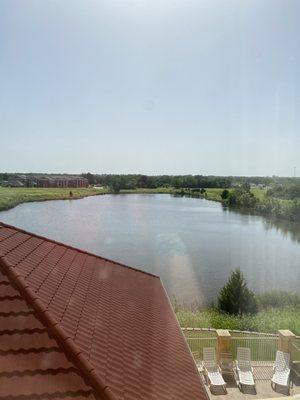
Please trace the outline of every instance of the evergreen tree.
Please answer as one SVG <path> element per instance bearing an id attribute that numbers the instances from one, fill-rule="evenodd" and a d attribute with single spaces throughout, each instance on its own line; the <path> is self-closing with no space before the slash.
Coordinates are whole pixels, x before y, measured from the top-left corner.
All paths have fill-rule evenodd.
<path id="1" fill-rule="evenodd" d="M 257 312 L 257 304 L 254 293 L 247 287 L 247 283 L 242 274 L 239 268 L 238 270 L 233 271 L 229 279 L 224 287 L 220 290 L 218 298 L 218 309 L 229 314 L 240 315 L 247 313 L 253 313 Z"/>

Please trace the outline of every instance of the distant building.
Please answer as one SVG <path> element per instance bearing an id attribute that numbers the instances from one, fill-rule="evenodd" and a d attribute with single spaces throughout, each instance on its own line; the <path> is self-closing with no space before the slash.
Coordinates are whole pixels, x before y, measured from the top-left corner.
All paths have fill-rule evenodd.
<path id="1" fill-rule="evenodd" d="M 11 174 L 7 180 L 3 180 L 0 184 L 4 187 L 29 187 L 52 188 L 85 188 L 89 186 L 88 179 L 80 176 L 72 175 L 51 175 L 31 174 L 25 175 Z"/>
<path id="2" fill-rule="evenodd" d="M 83 177 L 75 176 L 42 176 L 44 177 L 40 177 L 36 178 L 35 182 L 35 186 L 39 187 L 48 188 L 84 188 L 88 187 L 89 184 L 87 179 Z"/>
<path id="3" fill-rule="evenodd" d="M 25 185 L 22 181 L 16 178 L 10 178 L 6 181 L 2 181 L 2 187 L 24 187 Z"/>

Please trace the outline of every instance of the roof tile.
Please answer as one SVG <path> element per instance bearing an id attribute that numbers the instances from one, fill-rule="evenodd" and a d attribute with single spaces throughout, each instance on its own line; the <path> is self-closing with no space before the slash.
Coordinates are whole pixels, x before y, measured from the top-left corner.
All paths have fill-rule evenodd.
<path id="1" fill-rule="evenodd" d="M 0 397 L 17 396 L 28 396 L 29 398 L 34 395 L 53 394 L 75 393 L 80 390 L 90 391 L 89 387 L 85 385 L 81 377 L 76 372 L 59 372 L 61 373 L 35 374 L 28 374 L 24 376 L 15 375 L 11 376 L 0 376 Z"/>
<path id="2" fill-rule="evenodd" d="M 5 287 L 19 294 L 19 298 L 14 297 L 10 299 L 0 297 L 0 307 L 2 311 L 0 321 L 0 398 L 11 398 L 16 395 L 29 400 L 36 396 L 53 399 L 53 394 L 57 400 L 65 400 L 66 396 L 73 399 L 95 399 L 92 388 L 84 382 L 80 372 L 66 356 L 62 349 L 60 349 L 55 340 L 50 337 L 46 329 L 34 314 L 33 310 L 20 297 L 20 293 L 12 286 L 6 285 Z"/>
<path id="3" fill-rule="evenodd" d="M 114 399 L 173 400 L 185 399 L 194 400 L 206 400 L 206 394 L 186 343 L 161 283 L 157 277 L 56 242 L 23 231 L 0 223 L 0 278 L 0 301 L 8 314 L 0 315 L 0 361 L 5 374 L 0 376 L 0 396 L 36 395 L 60 398 L 70 396 L 87 398 L 93 395 L 91 391 L 95 390 L 100 398 Z M 29 305 L 15 296 L 16 288 L 2 289 L 11 282 L 25 298 Z M 26 357 L 31 362 L 27 368 Z"/>
<path id="4" fill-rule="evenodd" d="M 21 332 L 14 333 L 0 334 L 0 352 L 13 352 L 17 351 L 21 352 L 25 352 L 30 349 L 37 351 L 47 351 L 50 349 L 58 349 L 57 344 L 54 339 L 51 339 L 46 331 L 44 332 L 29 332 L 19 331 Z"/>

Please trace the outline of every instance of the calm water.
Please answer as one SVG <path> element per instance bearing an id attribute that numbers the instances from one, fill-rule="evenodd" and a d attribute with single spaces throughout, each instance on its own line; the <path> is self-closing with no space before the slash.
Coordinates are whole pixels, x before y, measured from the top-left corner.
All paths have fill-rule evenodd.
<path id="1" fill-rule="evenodd" d="M 224 210 L 220 204 L 204 200 L 188 198 L 176 198 L 169 195 L 132 195 L 109 195 L 85 198 L 80 200 L 56 201 L 23 204 L 11 210 L 0 213 L 0 220 L 98 254 L 145 270 L 160 275 L 170 296 L 174 295 L 182 302 L 208 302 L 214 299 L 218 291 L 223 285 L 232 269 L 240 267 L 254 290 L 261 291 L 276 288 L 299 291 L 300 285 L 300 244 L 298 240 L 300 230 L 289 231 L 283 223 L 277 228 L 261 217 L 244 215 Z"/>

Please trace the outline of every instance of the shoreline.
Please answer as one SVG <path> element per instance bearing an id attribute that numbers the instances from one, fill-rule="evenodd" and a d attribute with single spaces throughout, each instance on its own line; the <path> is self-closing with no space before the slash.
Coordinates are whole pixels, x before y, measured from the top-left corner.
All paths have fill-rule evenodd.
<path id="1" fill-rule="evenodd" d="M 4 188 L 0 187 L 0 212 L 7 211 L 16 207 L 19 205 L 27 203 L 50 201 L 63 200 L 78 200 L 86 197 L 102 195 L 109 193 L 105 190 L 78 188 L 8 188 Z M 70 196 L 70 192 L 74 193 Z"/>
<path id="2" fill-rule="evenodd" d="M 109 194 L 169 194 L 178 197 L 188 197 L 211 201 L 219 203 L 229 211 L 235 212 L 247 215 L 259 216 L 264 218 L 270 222 L 287 222 L 293 225 L 300 224 L 298 220 L 292 220 L 288 218 L 276 216 L 271 213 L 260 212 L 256 209 L 252 208 L 234 207 L 227 206 L 220 196 L 224 189 L 216 188 L 207 188 L 205 194 L 188 192 L 185 190 L 175 189 L 170 187 L 150 188 L 128 189 L 122 189 L 117 193 L 113 193 L 106 188 L 101 189 L 89 188 L 12 188 L 0 187 L 0 212 L 9 210 L 23 203 L 48 201 L 63 200 L 78 200 L 86 197 Z M 71 191 L 74 196 L 69 196 Z M 256 195 L 258 199 L 260 198 Z"/>
<path id="3" fill-rule="evenodd" d="M 265 218 L 269 222 L 277 223 L 284 222 L 288 223 L 295 226 L 300 223 L 300 219 L 292 219 L 285 216 L 281 216 L 275 215 L 270 212 L 264 212 L 254 208 L 249 208 L 238 206 L 231 206 L 227 205 L 225 201 L 221 198 L 215 197 L 220 195 L 223 189 L 211 188 L 213 189 L 206 189 L 206 194 L 203 195 L 199 194 L 194 194 L 189 192 L 181 193 L 179 190 L 172 193 L 179 197 L 188 197 L 201 199 L 220 203 L 227 211 L 235 212 L 246 215 L 259 216 Z M 254 195 L 259 202 L 261 199 L 255 192 Z M 273 200 L 278 201 L 282 200 L 273 198 Z M 293 200 L 283 200 L 287 202 Z"/>
<path id="4" fill-rule="evenodd" d="M 0 212 L 7 211 L 25 203 L 41 202 L 46 201 L 69 200 L 78 200 L 87 197 L 104 195 L 109 194 L 173 194 L 173 188 L 156 188 L 150 189 L 146 188 L 127 190 L 126 189 L 122 190 L 118 193 L 113 193 L 106 189 L 84 188 L 8 188 L 0 187 Z M 71 191 L 74 196 L 69 196 Z"/>

